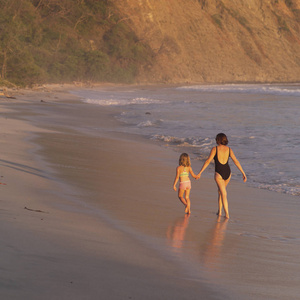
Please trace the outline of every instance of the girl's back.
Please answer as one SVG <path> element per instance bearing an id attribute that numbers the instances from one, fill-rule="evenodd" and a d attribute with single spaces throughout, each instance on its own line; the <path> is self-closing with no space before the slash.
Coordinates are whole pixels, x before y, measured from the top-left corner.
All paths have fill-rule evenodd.
<path id="1" fill-rule="evenodd" d="M 184 181 L 189 180 L 189 173 L 190 167 L 179 166 L 179 173 L 180 181 Z"/>

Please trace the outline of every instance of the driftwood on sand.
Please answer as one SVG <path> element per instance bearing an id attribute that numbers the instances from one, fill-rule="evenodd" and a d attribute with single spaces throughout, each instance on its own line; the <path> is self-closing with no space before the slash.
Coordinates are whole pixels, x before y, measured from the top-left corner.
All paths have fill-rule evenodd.
<path id="1" fill-rule="evenodd" d="M 48 213 L 50 212 L 47 212 L 40 210 L 33 209 L 25 207 L 24 208 L 24 209 L 35 212 L 44 213 L 50 214 Z"/>

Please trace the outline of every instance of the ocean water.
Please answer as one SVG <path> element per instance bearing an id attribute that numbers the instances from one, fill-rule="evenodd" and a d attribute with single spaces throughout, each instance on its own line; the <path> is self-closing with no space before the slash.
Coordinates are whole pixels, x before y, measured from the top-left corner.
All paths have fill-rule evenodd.
<path id="1" fill-rule="evenodd" d="M 84 102 L 92 105 L 112 107 L 116 117 L 122 124 L 118 131 L 142 135 L 174 149 L 179 152 L 187 151 L 191 155 L 192 159 L 200 161 L 194 171 L 198 172 L 214 145 L 216 133 L 223 132 L 228 136 L 230 146 L 241 163 L 248 178 L 248 184 L 254 187 L 300 196 L 300 84 L 282 85 L 266 84 L 231 84 L 229 85 L 203 85 L 168 87 L 137 87 L 113 88 L 74 91 L 73 93 L 81 97 Z M 231 160 L 231 166 L 234 179 L 242 180 L 240 173 Z M 206 172 L 213 172 L 213 162 Z"/>

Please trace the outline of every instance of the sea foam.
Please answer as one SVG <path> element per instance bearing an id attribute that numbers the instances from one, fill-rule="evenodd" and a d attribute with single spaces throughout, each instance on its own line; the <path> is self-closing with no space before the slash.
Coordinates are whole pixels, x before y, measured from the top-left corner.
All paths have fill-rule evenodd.
<path id="1" fill-rule="evenodd" d="M 180 90 L 200 91 L 204 92 L 225 93 L 237 93 L 260 94 L 265 94 L 285 96 L 300 96 L 300 90 L 297 85 L 287 85 L 283 87 L 271 85 L 255 85 L 257 84 L 249 85 L 227 84 L 223 85 L 201 85 L 183 86 L 176 88 Z"/>

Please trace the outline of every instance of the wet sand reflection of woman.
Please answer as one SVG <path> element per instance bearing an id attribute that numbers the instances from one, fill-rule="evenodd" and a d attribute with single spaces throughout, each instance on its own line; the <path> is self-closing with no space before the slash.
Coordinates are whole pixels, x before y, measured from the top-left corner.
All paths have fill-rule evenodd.
<path id="1" fill-rule="evenodd" d="M 226 230 L 228 223 L 228 219 L 224 219 L 219 216 L 218 215 L 217 220 L 217 221 L 209 237 L 209 240 L 206 247 L 204 252 L 203 257 L 204 264 L 207 268 L 215 270 L 219 268 L 218 267 L 217 263 L 220 257 L 221 257 L 222 247 L 224 244 L 224 242 Z"/>

